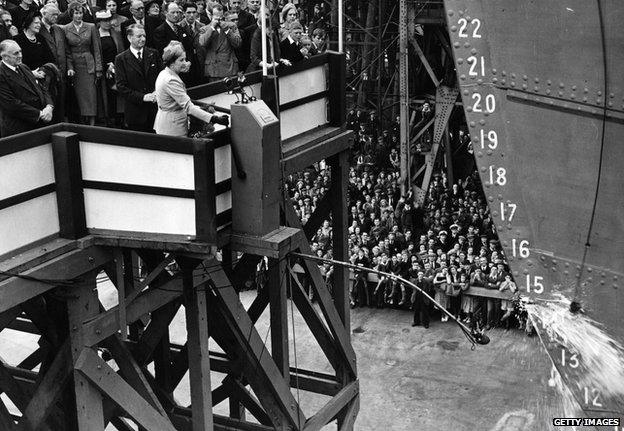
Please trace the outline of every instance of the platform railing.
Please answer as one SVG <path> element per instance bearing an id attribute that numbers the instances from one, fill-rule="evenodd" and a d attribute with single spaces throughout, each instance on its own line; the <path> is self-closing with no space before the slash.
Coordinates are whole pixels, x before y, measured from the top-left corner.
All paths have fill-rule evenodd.
<path id="1" fill-rule="evenodd" d="M 62 123 L 0 140 L 0 256 L 12 255 L 32 246 L 56 238 L 77 239 L 89 234 L 105 234 L 217 244 L 217 228 L 231 222 L 231 180 L 229 131 L 216 132 L 210 139 L 191 139 Z"/>
<path id="2" fill-rule="evenodd" d="M 328 51 L 300 62 L 290 67 L 278 69 L 277 76 L 263 77 L 261 71 L 252 72 L 245 75 L 245 85 L 247 93 L 264 101 L 281 120 L 281 139 L 284 141 L 319 127 L 328 126 L 340 127 L 346 122 L 346 75 L 344 54 Z M 237 96 L 229 92 L 228 84 L 221 81 L 190 88 L 189 93 L 192 99 L 214 104 L 222 108 L 228 108 L 238 100 Z"/>

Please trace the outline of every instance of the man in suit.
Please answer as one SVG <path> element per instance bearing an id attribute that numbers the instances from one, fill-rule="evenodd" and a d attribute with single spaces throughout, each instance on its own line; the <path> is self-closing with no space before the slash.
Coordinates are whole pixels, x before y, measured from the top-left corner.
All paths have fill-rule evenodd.
<path id="1" fill-rule="evenodd" d="M 158 26 L 154 31 L 153 39 L 154 43 L 154 47 L 158 52 L 162 54 L 163 50 L 171 41 L 175 40 L 181 42 L 188 55 L 193 51 L 193 39 L 188 31 L 187 32 L 183 20 L 183 11 L 176 2 L 173 1 L 165 5 L 165 22 Z"/>
<path id="2" fill-rule="evenodd" d="M 4 137 L 31 130 L 50 123 L 53 116 L 53 106 L 51 98 L 47 93 L 37 82 L 28 67 L 22 65 L 22 54 L 20 46 L 14 40 L 5 40 L 0 43 L 0 56 L 3 60 L 0 64 L 0 135 Z"/>
<path id="3" fill-rule="evenodd" d="M 199 37 L 201 29 L 204 25 L 197 19 L 198 17 L 197 5 L 192 2 L 187 2 L 182 6 L 185 18 L 180 23 L 193 40 L 192 52 L 186 52 L 187 60 L 191 61 L 191 65 L 189 73 L 189 80 L 188 84 L 192 86 L 201 84 L 203 80 L 203 61 L 205 58 L 205 52 L 201 46 L 199 46 Z"/>
<path id="4" fill-rule="evenodd" d="M 154 31 L 161 23 L 158 18 L 146 15 L 145 10 L 145 6 L 141 0 L 132 0 L 129 10 L 131 16 L 128 20 L 121 24 L 121 30 L 126 49 L 129 46 L 128 41 L 125 36 L 128 27 L 133 24 L 139 24 L 143 26 L 146 34 L 146 46 L 154 48 L 153 35 Z"/>
<path id="5" fill-rule="evenodd" d="M 162 66 L 160 57 L 157 51 L 146 46 L 146 34 L 144 28 L 139 24 L 132 24 L 127 29 L 127 38 L 131 47 L 116 56 L 115 60 L 116 82 L 118 92 L 125 100 L 125 122 L 127 129 L 146 132 L 152 132 L 157 108 L 156 104 L 155 83 Z"/>
<path id="6" fill-rule="evenodd" d="M 54 103 L 57 108 L 54 111 L 54 121 L 62 121 L 64 117 L 65 93 L 65 88 L 67 72 L 67 63 L 64 39 L 64 31 L 56 24 L 59 16 L 60 12 L 57 6 L 53 4 L 48 4 L 41 9 L 42 17 L 42 25 L 39 33 L 54 56 L 54 62 L 58 67 L 60 74 L 60 79 L 59 92 Z"/>
<path id="7" fill-rule="evenodd" d="M 223 20 L 224 13 L 223 8 L 219 3 L 212 6 L 212 20 L 210 24 L 203 28 L 198 43 L 206 49 L 206 58 L 204 64 L 204 76 L 208 78 L 211 82 L 221 80 L 226 77 L 235 75 L 239 72 L 238 61 L 235 51 L 241 44 L 242 40 L 236 24 L 229 20 Z"/>
<path id="8" fill-rule="evenodd" d="M 241 8 L 242 0 L 230 0 L 229 7 L 230 18 L 237 26 L 241 39 L 241 44 L 235 51 L 239 65 L 239 70 L 244 71 L 246 70 L 249 64 L 251 38 L 257 27 L 257 16 Z"/>
<path id="9" fill-rule="evenodd" d="M 298 22 L 294 22 L 291 27 L 288 37 L 283 40 L 280 45 L 281 58 L 289 60 L 293 64 L 294 64 L 303 60 L 307 54 L 307 50 L 301 46 L 300 41 L 303 34 L 303 26 Z"/>

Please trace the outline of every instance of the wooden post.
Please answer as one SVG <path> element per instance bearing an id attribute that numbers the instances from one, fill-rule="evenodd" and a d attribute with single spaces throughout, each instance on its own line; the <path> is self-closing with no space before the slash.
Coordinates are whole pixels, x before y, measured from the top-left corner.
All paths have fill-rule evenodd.
<path id="1" fill-rule="evenodd" d="M 286 260 L 281 260 L 271 259 L 269 262 L 269 287 L 271 338 L 271 352 L 279 370 L 288 383 L 290 381 L 289 362 L 288 312 L 287 303 L 287 281 L 286 277 L 287 265 Z"/>
<path id="2" fill-rule="evenodd" d="M 329 52 L 329 75 L 331 78 L 329 84 L 329 123 L 331 126 L 340 127 L 344 125 L 346 121 L 346 55 L 332 52 Z"/>
<path id="3" fill-rule="evenodd" d="M 194 141 L 193 147 L 195 190 L 196 226 L 196 239 L 203 242 L 216 243 L 217 228 L 216 221 L 216 194 L 214 170 L 214 149 L 211 141 L 198 139 Z"/>
<path id="4" fill-rule="evenodd" d="M 279 103 L 279 95 L 278 80 L 275 75 L 269 75 L 262 78 L 261 91 L 261 98 L 265 103 L 278 118 L 280 117 Z"/>
<path id="5" fill-rule="evenodd" d="M 207 299 L 206 290 L 209 284 L 194 288 L 193 271 L 199 262 L 188 259 L 180 259 L 179 262 L 182 272 L 184 304 L 186 312 L 187 341 L 190 385 L 191 393 L 192 431 L 213 431 L 212 401 L 209 352 L 209 339 Z"/>
<path id="6" fill-rule="evenodd" d="M 331 201 L 333 240 L 333 254 L 335 260 L 347 261 L 349 257 L 347 248 L 348 242 L 348 226 L 347 195 L 349 168 L 348 151 L 344 151 L 329 158 L 329 163 L 331 167 L 331 192 L 329 193 Z M 334 299 L 338 313 L 346 328 L 349 335 L 350 333 L 349 283 L 349 272 L 347 268 L 337 265 L 334 269 Z"/>
<path id="7" fill-rule="evenodd" d="M 83 322 L 98 315 L 100 310 L 100 304 L 97 294 L 96 283 L 97 271 L 93 271 L 83 276 L 85 281 L 76 287 L 72 288 L 68 301 L 68 314 L 71 354 L 71 361 L 75 364 L 84 349 L 91 349 L 91 346 L 85 346 L 85 335 L 83 331 Z M 76 408 L 77 424 L 78 431 L 92 431 L 104 429 L 104 418 L 101 394 L 88 380 L 81 372 L 73 371 Z"/>
<path id="8" fill-rule="evenodd" d="M 77 239 L 87 234 L 82 181 L 82 175 L 79 136 L 75 133 L 63 131 L 51 134 L 56 186 L 57 201 L 60 231 L 58 236 L 69 239 Z"/>

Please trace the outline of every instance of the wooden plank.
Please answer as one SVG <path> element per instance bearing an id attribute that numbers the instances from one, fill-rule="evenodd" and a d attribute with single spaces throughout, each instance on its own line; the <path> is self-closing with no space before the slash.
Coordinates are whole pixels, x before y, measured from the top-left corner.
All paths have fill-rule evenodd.
<path id="1" fill-rule="evenodd" d="M 3 401 L 0 400 L 0 429 L 8 431 L 17 431 L 17 426 L 14 421 L 11 415 L 7 409 Z"/>
<path id="2" fill-rule="evenodd" d="M 357 376 L 356 355 L 350 342 L 350 337 L 345 333 L 351 330 L 345 327 L 336 309 L 332 298 L 323 279 L 317 264 L 308 260 L 303 261 L 306 272 L 311 278 L 313 282 L 313 287 L 318 298 L 321 309 L 341 354 L 346 361 L 346 366 L 353 377 Z M 287 223 L 291 226 L 300 227 L 301 223 L 292 206 L 290 205 L 283 205 Z M 303 239 L 299 242 L 301 252 L 305 254 L 312 254 L 309 243 Z"/>
<path id="3" fill-rule="evenodd" d="M 336 348 L 335 341 L 330 332 L 323 322 L 304 290 L 295 273 L 289 268 L 294 283 L 293 292 L 293 299 L 297 307 L 316 340 L 335 371 L 341 370 L 342 366 L 339 353 Z"/>
<path id="4" fill-rule="evenodd" d="M 286 276 L 287 260 L 275 260 L 271 259 L 269 262 L 269 275 L 268 284 L 269 294 L 271 345 L 271 354 L 283 378 L 289 379 L 289 344 L 288 321 L 287 294 L 287 280 Z"/>
<path id="5" fill-rule="evenodd" d="M 351 402 L 345 410 L 344 415 L 344 422 L 340 425 L 339 431 L 353 431 L 356 418 L 359 411 L 360 405 L 360 398 L 359 393 Z"/>
<path id="6" fill-rule="evenodd" d="M 61 396 L 64 389 L 73 371 L 73 367 L 70 357 L 70 350 L 69 343 L 67 340 L 61 347 L 51 365 L 48 369 L 23 413 L 23 416 L 20 422 L 21 429 L 28 430 L 37 430 L 44 422 L 54 408 L 57 401 Z"/>
<path id="7" fill-rule="evenodd" d="M 163 416 L 166 416 L 166 412 L 147 381 L 143 372 L 130 352 L 123 340 L 117 335 L 113 335 L 107 341 L 106 345 L 113 356 L 119 368 L 119 373 L 126 381 L 131 386 L 155 409 Z"/>
<path id="8" fill-rule="evenodd" d="M 263 425 L 271 425 L 272 421 L 262 407 L 259 402 L 250 392 L 238 379 L 226 378 L 223 383 L 231 387 L 232 393 L 237 395 L 237 397 L 248 411 Z"/>
<path id="9" fill-rule="evenodd" d="M 110 251 L 100 247 L 91 247 L 87 249 L 73 251 L 57 257 L 42 264 L 21 273 L 21 274 L 42 279 L 70 280 L 80 276 L 86 272 L 104 264 L 112 259 Z M 0 282 L 0 313 L 19 305 L 32 298 L 57 287 L 53 284 L 27 280 L 16 277 L 12 277 Z"/>
<path id="10" fill-rule="evenodd" d="M 266 346 L 254 326 L 239 299 L 222 269 L 216 269 L 209 273 L 214 286 L 213 290 L 218 300 L 214 305 L 218 306 L 213 310 L 220 312 L 223 324 L 227 325 L 239 346 L 233 346 L 241 349 L 240 353 L 244 358 L 241 362 L 246 369 L 245 374 L 263 406 L 274 422 L 274 426 L 283 429 L 288 426 L 297 427 L 305 422 L 305 418 L 290 390 L 289 384 L 284 379 L 272 358 L 266 354 Z M 276 422 L 275 418 L 282 418 L 289 423 Z"/>
<path id="11" fill-rule="evenodd" d="M 275 431 L 274 427 L 243 421 L 220 415 L 213 415 L 214 425 L 214 431 Z M 171 418 L 177 430 L 182 431 L 192 431 L 190 413 L 190 409 L 176 408 Z"/>
<path id="12" fill-rule="evenodd" d="M 0 331 L 1 331 L 11 324 L 21 313 L 21 309 L 19 306 L 15 306 L 15 307 L 0 313 Z"/>
<path id="13" fill-rule="evenodd" d="M 282 164 L 285 176 L 293 172 L 298 172 L 319 161 L 328 158 L 333 155 L 350 148 L 352 138 L 354 133 L 350 130 L 346 130 L 340 134 L 329 138 L 295 153 L 282 159 Z"/>
<path id="14" fill-rule="evenodd" d="M 133 351 L 139 365 L 143 366 L 150 362 L 155 349 L 161 344 L 161 348 L 165 346 L 169 348 L 169 327 L 173 319 L 177 313 L 181 305 L 181 301 L 177 300 L 174 302 L 170 302 L 151 313 L 151 321 L 145 329 L 138 344 Z M 162 372 L 161 366 L 169 370 L 170 364 L 170 359 L 168 353 L 165 357 L 159 357 L 155 359 L 158 370 L 157 373 L 157 381 L 167 387 L 166 383 L 162 381 L 158 375 Z"/>
<path id="15" fill-rule="evenodd" d="M 212 141 L 195 139 L 193 147 L 194 156 L 194 175 L 195 189 L 194 193 L 195 205 L 196 233 L 196 240 L 209 243 L 216 243 L 217 228 L 216 219 L 216 204 L 215 199 L 216 195 L 214 167 L 214 150 Z"/>
<path id="16" fill-rule="evenodd" d="M 307 148 L 315 145 L 327 139 L 338 135 L 344 131 L 342 125 L 337 127 L 335 126 L 324 125 L 310 130 L 282 141 L 282 157 L 288 157 L 301 151 Z"/>
<path id="17" fill-rule="evenodd" d="M 247 312 L 251 321 L 255 324 L 266 308 L 269 302 L 269 296 L 266 289 L 257 291 L 256 297 L 248 309 Z"/>
<path id="18" fill-rule="evenodd" d="M 98 271 L 96 270 L 82 277 L 87 280 L 71 290 L 73 294 L 67 301 L 71 359 L 74 365 L 81 355 L 83 350 L 97 356 L 95 352 L 90 349 L 86 343 L 83 322 L 98 315 L 101 309 L 98 297 L 96 280 Z M 74 370 L 73 377 L 76 411 L 77 431 L 88 431 L 104 429 L 105 424 L 102 397 L 96 388 L 90 384 L 84 375 Z"/>
<path id="19" fill-rule="evenodd" d="M 21 253 L 4 260 L 0 257 L 0 271 L 19 273 L 34 267 L 77 248 L 77 242 L 75 241 L 63 238 L 55 238 L 39 244 L 29 244 L 27 249 Z M 8 277 L 1 276 L 0 281 Z"/>
<path id="20" fill-rule="evenodd" d="M 86 348 L 82 352 L 75 364 L 76 370 L 82 375 L 123 410 L 136 422 L 141 426 L 149 430 L 170 431 L 176 431 L 168 418 L 160 414 L 142 397 L 112 369 L 91 349 Z M 103 429 L 101 425 L 100 427 L 88 429 L 91 431 Z"/>
<path id="21" fill-rule="evenodd" d="M 343 126 L 346 121 L 346 113 L 347 109 L 346 104 L 346 54 L 334 52 L 328 52 L 329 74 L 329 92 L 330 96 L 329 105 L 329 123 L 333 126 Z"/>
<path id="22" fill-rule="evenodd" d="M 195 253 L 203 255 L 203 258 L 208 258 L 215 254 L 216 249 L 214 244 L 197 241 L 193 241 L 193 238 L 185 235 L 165 234 L 121 231 L 98 229 L 89 229 L 89 233 L 93 236 L 93 241 L 94 245 L 100 245 L 110 247 L 156 250 L 164 252 L 183 253 Z"/>
<path id="23" fill-rule="evenodd" d="M 189 367 L 188 364 L 188 351 L 187 342 L 180 350 L 173 358 L 171 362 L 170 373 L 170 377 L 169 386 L 165 389 L 169 392 L 173 393 L 174 391 L 180 383 Z"/>
<path id="24" fill-rule="evenodd" d="M 210 338 L 207 313 L 207 284 L 196 288 L 194 284 L 193 270 L 198 262 L 186 261 L 181 261 L 185 311 L 186 311 L 187 345 L 188 355 L 193 431 L 206 431 L 213 430 L 211 380 L 210 371 L 209 338 Z"/>
<path id="25" fill-rule="evenodd" d="M 39 348 L 36 350 L 19 363 L 17 367 L 20 368 L 31 370 L 33 369 L 42 362 L 46 354 L 42 348 Z"/>
<path id="26" fill-rule="evenodd" d="M 127 321 L 131 323 L 136 321 L 146 314 L 158 309 L 175 300 L 182 295 L 181 283 L 180 280 L 173 280 L 165 284 L 156 288 L 148 290 L 141 294 L 133 301 L 127 305 L 126 315 Z M 84 324 L 85 337 L 87 345 L 94 345 L 115 333 L 119 327 L 117 310 L 116 307 L 105 312 Z"/>
<path id="27" fill-rule="evenodd" d="M 333 237 L 333 255 L 335 260 L 345 261 L 349 261 L 348 246 L 348 213 L 347 209 L 348 193 L 348 183 L 349 167 L 348 152 L 343 151 L 329 160 L 331 168 L 331 188 L 329 194 L 331 198 L 332 223 Z M 337 311 L 345 327 L 350 329 L 349 282 L 349 269 L 339 265 L 334 267 L 334 299 Z M 350 338 L 350 330 L 346 332 L 348 338 Z"/>
<path id="28" fill-rule="evenodd" d="M 80 144 L 78 134 L 64 131 L 53 133 L 51 136 L 55 176 L 59 226 L 60 227 L 59 236 L 68 239 L 75 239 L 85 236 L 87 232 L 82 180 L 82 171 L 80 153 Z"/>
<path id="29" fill-rule="evenodd" d="M 116 248 L 114 252 L 116 274 L 115 283 L 118 293 L 118 316 L 119 330 L 122 340 L 126 340 L 128 335 L 128 327 L 126 315 L 126 288 L 125 279 L 126 281 L 124 266 L 124 258 L 122 249 Z M 132 272 L 132 269 L 128 267 L 128 271 Z"/>
<path id="30" fill-rule="evenodd" d="M 343 408 L 355 397 L 359 394 L 359 381 L 356 380 L 345 387 L 313 416 L 309 418 L 304 427 L 304 431 L 318 431 L 329 422 L 334 419 Z"/>

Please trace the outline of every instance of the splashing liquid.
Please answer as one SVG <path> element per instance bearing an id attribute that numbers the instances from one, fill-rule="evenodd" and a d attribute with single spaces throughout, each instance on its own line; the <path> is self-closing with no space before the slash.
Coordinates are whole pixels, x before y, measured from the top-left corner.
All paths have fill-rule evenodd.
<path id="1" fill-rule="evenodd" d="M 557 293 L 553 300 L 526 304 L 526 309 L 542 343 L 552 362 L 551 376 L 548 383 L 556 390 L 559 396 L 557 402 L 559 411 L 552 413 L 551 417 L 582 418 L 620 418 L 620 426 L 612 426 L 569 427 L 564 429 L 603 429 L 624 431 L 624 345 L 610 337 L 601 325 L 581 312 L 574 314 L 570 312 L 570 300 Z"/>

